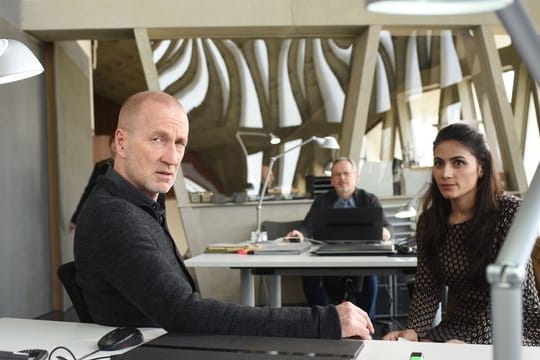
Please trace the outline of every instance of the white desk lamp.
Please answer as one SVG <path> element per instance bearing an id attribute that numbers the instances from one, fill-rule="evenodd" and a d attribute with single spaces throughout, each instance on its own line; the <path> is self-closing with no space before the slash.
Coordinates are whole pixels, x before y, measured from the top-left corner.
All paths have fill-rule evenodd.
<path id="1" fill-rule="evenodd" d="M 495 11 L 511 4 L 513 0 L 366 0 L 366 6 L 368 11 L 392 14 L 413 15 L 449 15 L 482 12 Z"/>
<path id="2" fill-rule="evenodd" d="M 339 144 L 335 138 L 330 136 L 322 138 L 320 137 L 312 136 L 306 140 L 301 143 L 294 146 L 288 149 L 282 153 L 270 158 L 269 169 L 264 180 L 263 186 L 261 189 L 259 196 L 259 200 L 257 206 L 257 227 L 251 239 L 255 242 L 262 242 L 267 240 L 267 234 L 261 231 L 261 215 L 262 205 L 270 177 L 272 172 L 272 168 L 275 161 L 283 156 L 287 153 L 295 149 L 303 146 L 309 143 L 314 141 L 320 146 L 324 148 L 331 149 L 339 149 Z"/>
<path id="3" fill-rule="evenodd" d="M 425 182 L 417 192 L 413 196 L 410 201 L 400 207 L 397 211 L 394 216 L 397 218 L 402 219 L 415 217 L 417 214 L 418 208 L 420 205 L 420 201 L 423 196 L 430 186 L 432 182 Z"/>
<path id="4" fill-rule="evenodd" d="M 28 78 L 39 74 L 43 72 L 44 68 L 32 52 L 22 43 L 16 40 L 8 39 L 0 39 L 0 84 L 4 84 Z"/>
<path id="5" fill-rule="evenodd" d="M 270 138 L 269 143 L 273 145 L 281 143 L 281 139 L 272 133 L 261 132 L 243 131 L 237 131 L 235 136 L 240 145 L 245 158 L 246 162 L 248 161 L 248 152 L 246 146 L 242 140 L 242 136 L 253 136 L 266 137 Z M 249 184 L 249 171 L 248 176 L 247 183 L 248 181 L 248 186 L 253 184 Z M 251 185 L 249 188 L 252 189 Z"/>
<path id="6" fill-rule="evenodd" d="M 257 136 L 268 137 L 270 138 L 269 142 L 271 143 L 269 144 L 279 144 L 281 141 L 281 139 L 272 133 L 259 132 L 241 131 L 237 131 L 235 135 L 236 138 L 239 143 L 244 154 L 246 158 L 248 157 L 248 153 L 244 143 L 242 140 L 241 136 Z"/>
<path id="7" fill-rule="evenodd" d="M 526 275 L 526 269 L 535 240 L 540 211 L 540 167 L 538 167 L 503 245 L 494 263 L 487 267 L 487 279 L 491 286 L 492 319 L 493 323 L 493 359 L 498 360 L 522 360 L 521 344 L 522 330 L 522 298 L 521 287 Z M 365 0 L 368 10 L 396 14 L 436 15 L 466 13 L 496 10 L 498 16 L 511 38 L 514 45 L 536 82 L 540 85 L 540 68 L 536 62 L 540 57 L 540 41 L 537 36 L 535 28 L 519 0 Z"/>

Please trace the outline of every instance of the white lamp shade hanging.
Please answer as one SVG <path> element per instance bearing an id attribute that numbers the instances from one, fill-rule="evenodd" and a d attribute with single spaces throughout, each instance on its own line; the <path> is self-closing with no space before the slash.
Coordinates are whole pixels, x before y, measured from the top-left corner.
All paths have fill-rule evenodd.
<path id="1" fill-rule="evenodd" d="M 16 40 L 8 39 L 0 39 L 0 84 L 4 84 L 28 78 L 39 74 L 43 72 L 44 68 L 32 52 L 22 43 Z"/>
<path id="2" fill-rule="evenodd" d="M 513 3 L 513 0 L 366 0 L 367 11 L 391 14 L 414 15 L 447 15 L 468 14 L 493 11 L 499 10 Z"/>

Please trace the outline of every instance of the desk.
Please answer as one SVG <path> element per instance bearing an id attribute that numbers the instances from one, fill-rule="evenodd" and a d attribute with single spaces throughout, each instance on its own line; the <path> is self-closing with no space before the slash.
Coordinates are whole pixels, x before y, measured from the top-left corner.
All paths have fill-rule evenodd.
<path id="1" fill-rule="evenodd" d="M 210 254 L 206 253 L 196 256 L 185 261 L 186 267 L 226 267 L 240 270 L 241 276 L 241 304 L 255 306 L 254 284 L 253 275 L 265 275 L 270 277 L 270 291 L 269 306 L 281 307 L 281 276 L 307 276 L 314 275 L 318 276 L 347 275 L 392 275 L 404 273 L 415 273 L 417 262 L 416 256 L 318 256 L 308 252 L 300 255 L 249 255 L 227 254 Z"/>
<path id="2" fill-rule="evenodd" d="M 422 352 L 424 356 L 424 360 L 484 360 L 493 359 L 493 345 L 487 345 L 456 344 L 438 343 L 422 343 L 403 341 L 392 341 L 373 340 L 371 341 L 365 341 L 365 347 L 357 358 L 357 360 L 408 360 L 411 352 Z M 540 359 L 540 347 L 524 347 L 522 360 L 527 360 Z"/>
<path id="3" fill-rule="evenodd" d="M 10 351 L 21 350 L 27 348 L 42 348 L 49 351 L 60 345 L 70 348 L 78 358 L 94 350 L 98 339 L 113 328 L 94 324 L 89 324 L 55 321 L 5 318 L 0 318 L 0 349 Z M 416 343 L 403 341 L 395 342 L 372 340 L 364 341 L 365 345 L 356 360 L 408 360 L 409 354 L 413 351 L 421 351 L 424 355 L 424 360 L 489 360 L 493 358 L 491 345 L 473 345 L 430 343 Z M 528 347 L 523 349 L 523 360 L 535 360 L 540 359 L 540 347 Z M 146 342 L 165 333 L 164 329 L 148 328 L 141 328 Z M 116 354 L 130 350 L 125 350 L 114 352 L 97 352 L 94 357 Z M 186 357 L 182 359 L 190 359 Z"/>
<path id="4" fill-rule="evenodd" d="M 79 358 L 97 349 L 97 342 L 101 337 L 114 328 L 95 324 L 55 321 L 9 318 L 0 318 L 0 349 L 4 351 L 17 351 L 25 349 L 36 348 L 45 349 L 49 352 L 58 346 L 64 346 L 70 349 L 77 358 Z M 146 342 L 166 333 L 163 329 L 157 328 L 140 328 Z M 90 357 L 95 357 L 119 354 L 127 351 L 130 349 L 124 349 L 116 351 L 103 351 L 97 352 Z M 67 355 L 63 352 L 58 355 L 66 356 Z"/>

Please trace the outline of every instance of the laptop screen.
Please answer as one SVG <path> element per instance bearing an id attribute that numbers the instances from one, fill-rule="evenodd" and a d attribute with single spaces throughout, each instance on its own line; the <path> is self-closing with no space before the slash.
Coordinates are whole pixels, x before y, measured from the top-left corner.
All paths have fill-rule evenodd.
<path id="1" fill-rule="evenodd" d="M 312 217 L 313 235 L 314 239 L 328 242 L 346 240 L 346 241 L 361 240 L 381 240 L 382 232 L 383 208 L 316 208 L 312 210 Z"/>

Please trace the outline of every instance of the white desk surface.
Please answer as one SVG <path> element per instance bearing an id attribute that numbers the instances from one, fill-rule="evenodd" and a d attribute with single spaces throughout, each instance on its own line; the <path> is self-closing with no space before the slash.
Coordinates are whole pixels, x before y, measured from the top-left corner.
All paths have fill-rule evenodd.
<path id="1" fill-rule="evenodd" d="M 365 347 L 358 356 L 357 360 L 409 360 L 410 352 L 422 352 L 424 356 L 424 360 L 489 360 L 493 359 L 492 345 L 479 345 L 461 344 L 416 342 L 400 341 L 389 341 L 374 340 L 370 341 L 366 341 Z M 540 347 L 523 347 L 522 360 L 536 360 L 540 359 Z"/>
<path id="2" fill-rule="evenodd" d="M 58 346 L 64 346 L 71 350 L 77 358 L 79 358 L 97 349 L 97 342 L 101 337 L 115 328 L 94 324 L 71 322 L 25 319 L 9 318 L 0 318 L 0 350 L 5 351 L 16 351 L 35 348 L 48 350 L 49 352 Z M 158 328 L 139 328 L 143 334 L 145 343 L 165 333 L 165 330 Z M 113 355 L 125 352 L 127 349 L 116 351 L 103 351 L 95 353 L 92 357 Z M 70 359 L 65 352 L 58 352 L 58 354 Z"/>
<path id="3" fill-rule="evenodd" d="M 57 346 L 64 346 L 72 350 L 77 358 L 81 357 L 95 350 L 98 338 L 114 328 L 100 325 L 69 322 L 8 318 L 0 318 L 0 350 L 9 351 L 15 351 L 30 348 L 41 348 L 50 351 Z M 424 360 L 492 360 L 492 346 L 486 345 L 445 344 L 437 343 L 419 343 L 403 341 L 394 342 L 375 340 L 365 341 L 365 346 L 356 360 L 409 360 L 410 352 L 417 351 L 424 353 Z M 523 349 L 523 360 L 540 359 L 540 347 L 528 347 Z M 164 329 L 152 328 L 141 328 L 146 342 L 165 333 Z M 97 352 L 93 357 L 117 354 L 128 350 L 113 352 Z"/>
<path id="4" fill-rule="evenodd" d="M 319 256 L 306 253 L 298 255 L 244 255 L 232 254 L 204 253 L 184 261 L 187 267 L 222 267 L 245 268 L 354 268 L 390 268 L 392 267 L 399 268 L 409 267 L 413 268 L 417 266 L 417 261 L 416 256 Z"/>

